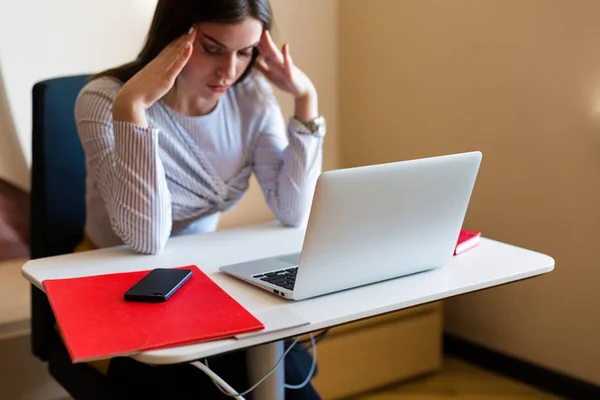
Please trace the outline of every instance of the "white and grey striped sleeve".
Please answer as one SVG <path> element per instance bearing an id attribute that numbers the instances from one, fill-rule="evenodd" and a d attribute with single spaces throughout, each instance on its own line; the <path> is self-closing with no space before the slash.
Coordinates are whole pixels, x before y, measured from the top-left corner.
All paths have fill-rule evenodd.
<path id="1" fill-rule="evenodd" d="M 310 208 L 316 182 L 322 170 L 323 142 L 322 138 L 299 133 L 304 127 L 294 118 L 290 118 L 286 128 L 285 122 L 278 107 L 270 107 L 255 145 L 253 155 L 253 169 L 268 205 L 279 221 L 285 226 L 297 226 L 302 222 Z"/>
<path id="2" fill-rule="evenodd" d="M 136 252 L 147 254 L 155 254 L 161 251 L 170 235 L 172 224 L 170 196 L 162 163 L 158 151 L 158 139 L 159 131 L 151 128 L 145 129 L 130 123 L 113 121 L 112 114 L 112 104 L 117 91 L 100 87 L 84 89 L 78 97 L 75 108 L 75 114 L 78 131 L 86 155 L 88 171 L 88 179 L 93 179 L 100 192 L 109 216 L 113 231 Z"/>

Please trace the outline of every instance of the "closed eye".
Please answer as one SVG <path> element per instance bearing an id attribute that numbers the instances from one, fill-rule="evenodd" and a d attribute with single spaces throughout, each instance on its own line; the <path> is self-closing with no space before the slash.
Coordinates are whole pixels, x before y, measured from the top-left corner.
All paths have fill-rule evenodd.
<path id="1" fill-rule="evenodd" d="M 211 55 L 215 55 L 220 54 L 221 50 L 217 47 L 209 46 L 207 46 L 203 44 L 202 46 L 205 53 Z"/>
<path id="2" fill-rule="evenodd" d="M 212 46 L 209 46 L 202 44 L 203 51 L 207 54 L 210 55 L 219 55 L 223 53 L 223 50 L 220 48 Z M 252 56 L 253 49 L 251 48 L 252 49 L 248 49 L 242 50 L 237 52 L 238 56 L 246 58 Z"/>
<path id="3" fill-rule="evenodd" d="M 243 57 L 251 57 L 253 52 L 251 48 L 250 50 L 243 50 L 238 52 L 238 56 L 239 55 Z"/>

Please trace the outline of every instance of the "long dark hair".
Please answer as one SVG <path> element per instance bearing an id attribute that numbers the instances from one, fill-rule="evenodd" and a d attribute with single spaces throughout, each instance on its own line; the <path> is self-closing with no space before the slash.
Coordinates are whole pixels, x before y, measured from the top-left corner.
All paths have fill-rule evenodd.
<path id="1" fill-rule="evenodd" d="M 191 26 L 197 23 L 217 22 L 222 23 L 235 23 L 243 21 L 247 17 L 255 18 L 262 23 L 265 30 L 270 30 L 273 22 L 273 16 L 269 0 L 158 0 L 158 2 L 145 44 L 137 58 L 131 62 L 99 73 L 93 76 L 92 79 L 104 76 L 115 77 L 124 83 L 130 79 L 151 61 L 170 43 L 178 37 L 188 31 Z M 258 51 L 255 47 L 249 66 L 238 80 L 240 83 L 251 71 L 258 56 Z"/>

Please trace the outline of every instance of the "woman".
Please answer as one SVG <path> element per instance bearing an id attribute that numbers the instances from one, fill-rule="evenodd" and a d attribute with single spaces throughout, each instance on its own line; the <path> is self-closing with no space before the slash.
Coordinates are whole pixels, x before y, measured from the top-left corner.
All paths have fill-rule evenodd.
<path id="1" fill-rule="evenodd" d="M 270 208 L 283 225 L 296 226 L 306 215 L 322 162 L 322 139 L 325 132 L 324 119 L 319 115 L 317 91 L 309 78 L 292 63 L 288 44 L 279 51 L 270 37 L 272 14 L 268 0 L 159 0 L 145 46 L 134 62 L 97 74 L 83 89 L 77 99 L 75 110 L 77 126 L 86 155 L 87 177 L 87 215 L 84 241 L 78 250 L 125 244 L 138 253 L 159 254 L 170 236 L 216 230 L 220 213 L 233 207 L 247 190 L 250 176 L 254 172 Z M 132 388 L 137 396 L 143 385 L 156 399 L 165 394 L 170 398 L 187 398 L 178 392 L 187 387 L 194 398 L 219 398 L 220 394 L 212 383 L 192 367 L 153 368 L 127 359 L 111 360 L 107 375 L 118 383 Z M 211 366 L 238 390 L 246 389 L 244 353 L 236 353 L 212 360 Z M 295 112 L 286 125 L 268 82 L 295 98 Z M 290 357 L 286 362 L 286 376 L 296 383 L 304 380 L 295 363 L 299 358 Z M 287 390 L 287 398 L 319 398 L 310 385 L 301 390 Z"/>

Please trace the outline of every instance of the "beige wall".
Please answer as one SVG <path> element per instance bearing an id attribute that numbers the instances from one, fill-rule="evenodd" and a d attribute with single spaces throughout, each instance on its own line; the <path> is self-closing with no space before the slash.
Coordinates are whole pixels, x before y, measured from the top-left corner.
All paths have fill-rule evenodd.
<path id="1" fill-rule="evenodd" d="M 275 18 L 274 39 L 280 47 L 284 42 L 288 42 L 294 62 L 312 79 L 319 92 L 320 111 L 327 117 L 328 130 L 324 145 L 324 170 L 339 168 L 338 117 L 338 13 L 337 0 L 271 0 Z M 275 218 L 266 205 L 259 187 L 253 178 L 250 189 L 234 211 L 223 215 L 219 228 L 226 228 L 238 225 L 270 220 Z M 280 92 L 275 92 L 281 104 L 283 113 L 286 118 L 293 115 L 294 108 L 291 96 Z"/>
<path id="2" fill-rule="evenodd" d="M 550 254 L 557 260 L 556 270 L 547 276 L 446 301 L 446 328 L 449 332 L 600 385 L 600 285 L 600 264 L 597 250 L 600 236 L 600 3 L 596 0 L 561 1 L 557 0 L 451 0 L 344 0 L 340 2 L 340 104 L 341 158 L 343 167 L 479 149 L 483 152 L 483 161 L 465 225 L 483 231 L 486 236 Z"/>

